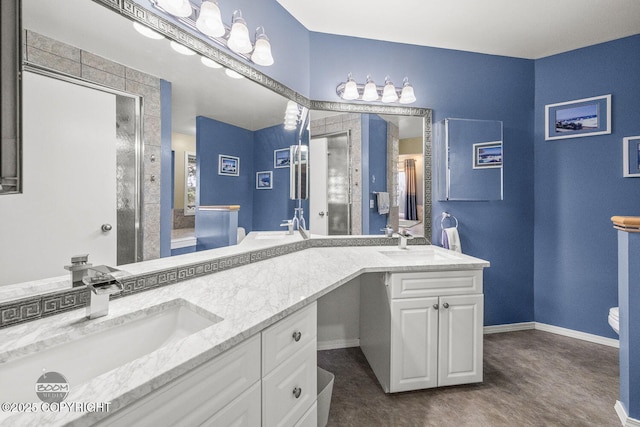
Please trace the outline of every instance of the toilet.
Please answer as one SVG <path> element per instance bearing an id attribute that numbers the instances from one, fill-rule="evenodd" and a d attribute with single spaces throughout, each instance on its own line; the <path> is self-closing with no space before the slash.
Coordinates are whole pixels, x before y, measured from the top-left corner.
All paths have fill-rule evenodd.
<path id="1" fill-rule="evenodd" d="M 619 334 L 619 307 L 611 307 L 609 311 L 608 322 L 617 334 Z"/>

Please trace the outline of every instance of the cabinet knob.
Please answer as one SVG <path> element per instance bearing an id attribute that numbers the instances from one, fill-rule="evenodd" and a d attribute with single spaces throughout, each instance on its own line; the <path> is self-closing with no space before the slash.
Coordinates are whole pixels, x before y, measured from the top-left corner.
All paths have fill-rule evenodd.
<path id="1" fill-rule="evenodd" d="M 446 301 L 443 305 L 443 306 L 445 309 L 449 308 L 449 305 Z"/>
<path id="2" fill-rule="evenodd" d="M 300 397 L 302 390 L 300 387 L 295 387 L 293 390 L 293 394 L 296 399 Z"/>
<path id="3" fill-rule="evenodd" d="M 436 311 L 437 310 L 439 309 L 439 305 L 438 304 L 434 304 L 433 307 Z"/>
<path id="4" fill-rule="evenodd" d="M 295 342 L 296 340 L 296 342 L 300 341 L 302 333 L 298 331 L 294 331 L 292 336 Z"/>

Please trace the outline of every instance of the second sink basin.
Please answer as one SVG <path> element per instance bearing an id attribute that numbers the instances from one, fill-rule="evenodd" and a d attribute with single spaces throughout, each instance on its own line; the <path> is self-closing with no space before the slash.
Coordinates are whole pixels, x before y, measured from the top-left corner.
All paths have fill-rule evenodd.
<path id="1" fill-rule="evenodd" d="M 400 249 L 398 248 L 381 250 L 379 253 L 395 261 L 414 262 L 442 261 L 456 259 L 456 256 L 447 254 L 440 251 L 436 251 L 431 248 L 427 248 L 418 246 L 413 247 L 409 247 L 405 249 Z"/>
<path id="2" fill-rule="evenodd" d="M 43 344 L 41 349 L 36 353 L 17 358 L 0 364 L 0 401 L 13 402 L 38 402 L 35 387 L 36 381 L 43 372 L 58 372 L 66 378 L 70 388 L 88 382 L 93 378 L 152 352 L 221 321 L 222 318 L 199 308 L 182 299 L 176 299 L 138 313 L 135 318 L 125 319 L 121 324 L 116 317 L 104 322 L 114 321 L 115 325 L 93 332 L 89 332 L 62 344 Z"/>

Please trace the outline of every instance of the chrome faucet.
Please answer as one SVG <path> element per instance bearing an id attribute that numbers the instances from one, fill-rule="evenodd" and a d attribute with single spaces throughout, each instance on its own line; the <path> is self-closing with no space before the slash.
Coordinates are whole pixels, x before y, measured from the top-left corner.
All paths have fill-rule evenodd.
<path id="1" fill-rule="evenodd" d="M 406 249 L 408 240 L 413 239 L 413 236 L 406 230 L 400 230 L 398 234 L 398 247 L 401 249 Z"/>
<path id="2" fill-rule="evenodd" d="M 280 224 L 281 227 L 287 227 L 287 234 L 289 235 L 293 235 L 294 226 L 293 221 L 294 220 L 287 220 Z"/>
<path id="3" fill-rule="evenodd" d="M 123 290 L 123 284 L 117 277 L 125 273 L 121 271 L 107 266 L 101 266 L 93 267 L 88 269 L 89 274 L 82 280 L 89 290 L 90 296 L 90 300 L 86 309 L 86 314 L 87 318 L 92 319 L 103 316 L 108 314 L 110 295 L 117 294 Z"/>
<path id="4" fill-rule="evenodd" d="M 86 314 L 88 318 L 93 319 L 108 314 L 109 295 L 120 293 L 123 289 L 123 285 L 119 279 L 128 274 L 120 270 L 105 265 L 95 266 L 88 262 L 88 254 L 72 256 L 71 260 L 71 264 L 63 267 L 71 272 L 71 278 L 73 287 L 86 285 L 89 290 L 90 295 L 90 299 L 87 305 Z"/>

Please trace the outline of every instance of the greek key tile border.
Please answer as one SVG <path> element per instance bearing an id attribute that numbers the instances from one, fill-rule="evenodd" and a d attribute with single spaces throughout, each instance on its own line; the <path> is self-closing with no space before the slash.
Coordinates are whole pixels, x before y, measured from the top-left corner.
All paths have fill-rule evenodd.
<path id="1" fill-rule="evenodd" d="M 129 276 L 123 280 L 123 292 L 112 296 L 112 299 L 120 298 L 199 277 L 304 250 L 308 248 L 317 247 L 378 246 L 393 246 L 398 244 L 398 238 L 387 238 L 382 236 L 361 238 L 345 237 L 340 237 L 321 239 L 308 239 L 298 242 L 280 245 L 231 256 L 222 257 L 178 267 L 145 274 Z M 89 295 L 87 288 L 78 288 L 65 290 L 9 302 L 0 305 L 0 328 L 2 328 L 80 308 L 86 307 Z M 415 237 L 407 242 L 411 245 L 428 245 L 428 240 L 423 237 Z"/>

